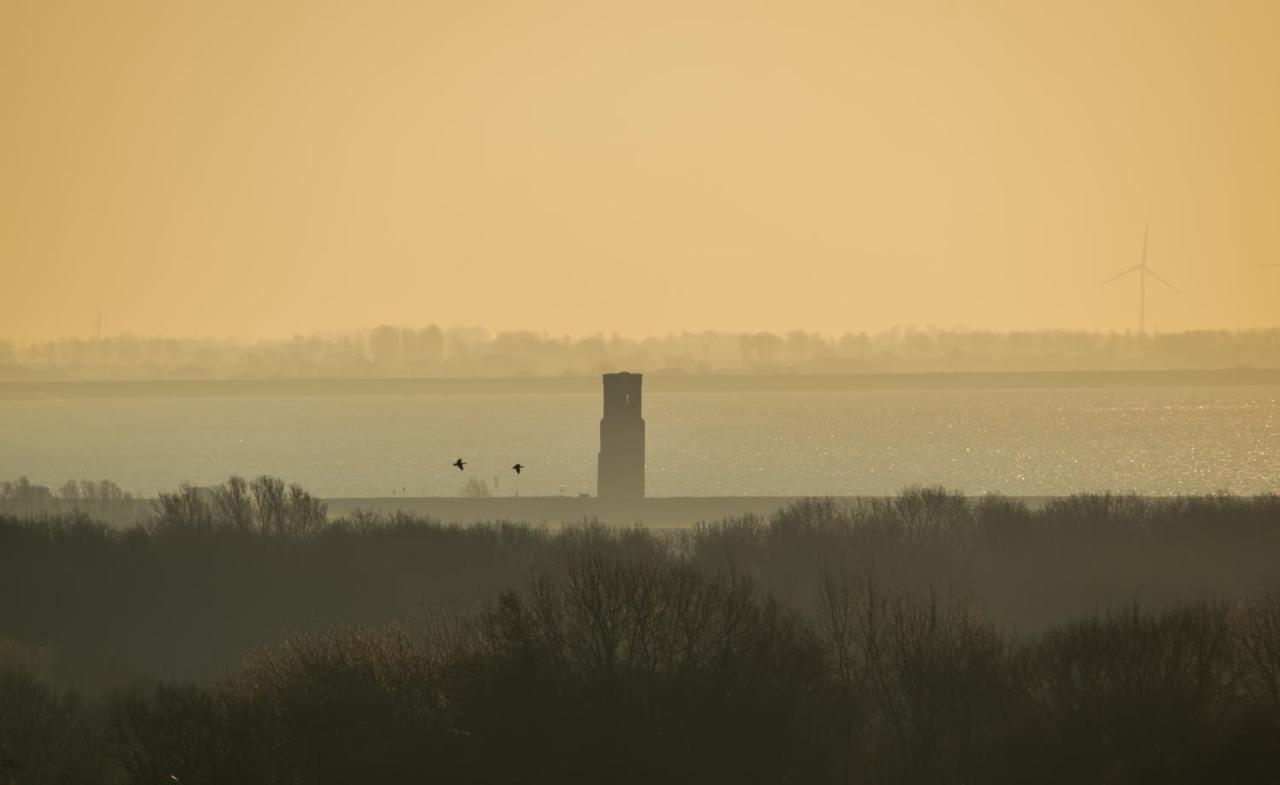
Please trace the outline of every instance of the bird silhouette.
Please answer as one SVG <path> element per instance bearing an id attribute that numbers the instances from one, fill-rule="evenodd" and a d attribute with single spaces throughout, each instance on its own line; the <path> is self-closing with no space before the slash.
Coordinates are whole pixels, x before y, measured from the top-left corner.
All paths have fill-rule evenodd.
<path id="1" fill-rule="evenodd" d="M 523 468 L 524 468 L 522 464 L 518 463 L 514 465 L 513 464 L 512 469 L 518 474 L 520 474 Z"/>
<path id="2" fill-rule="evenodd" d="M 466 463 L 462 458 L 458 458 L 452 465 L 460 470 L 464 470 Z"/>

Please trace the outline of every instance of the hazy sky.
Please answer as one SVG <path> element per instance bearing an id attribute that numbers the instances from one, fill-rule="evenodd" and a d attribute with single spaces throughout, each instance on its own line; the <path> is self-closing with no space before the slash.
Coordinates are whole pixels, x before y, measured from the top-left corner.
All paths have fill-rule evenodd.
<path id="1" fill-rule="evenodd" d="M 574 2 L 392 1 L 0 0 L 0 336 L 22 339 L 91 334 L 99 310 L 108 332 L 250 336 L 429 322 L 568 332 L 663 333 L 687 328 L 859 330 L 909 324 L 1003 328 L 1130 328 L 1137 322 L 1137 282 L 1097 283 L 1139 259 L 1144 218 L 1151 219 L 1150 263 L 1181 290 L 1150 289 L 1149 323 L 1162 329 L 1280 324 L 1280 269 L 1257 269 L 1280 258 L 1280 3 L 1272 0 L 863 0 Z"/>

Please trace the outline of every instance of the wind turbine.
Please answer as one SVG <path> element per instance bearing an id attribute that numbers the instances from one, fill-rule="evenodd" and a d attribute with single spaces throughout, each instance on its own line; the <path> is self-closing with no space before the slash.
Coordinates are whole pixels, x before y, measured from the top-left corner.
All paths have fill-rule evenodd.
<path id="1" fill-rule="evenodd" d="M 1142 256 L 1140 263 L 1121 272 L 1103 282 L 1102 286 L 1134 272 L 1139 274 L 1139 334 L 1145 333 L 1146 289 L 1146 280 L 1148 275 L 1164 284 L 1176 292 L 1177 288 L 1153 270 L 1147 264 L 1147 252 L 1149 229 L 1149 224 L 1144 227 L 1144 236 Z"/>

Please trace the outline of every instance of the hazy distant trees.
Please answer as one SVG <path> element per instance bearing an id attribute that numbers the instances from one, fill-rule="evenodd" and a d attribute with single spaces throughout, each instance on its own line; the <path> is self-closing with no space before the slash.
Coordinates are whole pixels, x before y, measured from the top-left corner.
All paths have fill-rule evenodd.
<path id="1" fill-rule="evenodd" d="M 443 358 L 444 343 L 443 334 L 439 328 L 433 325 L 422 329 L 416 330 L 402 329 L 402 342 L 403 362 L 407 368 L 416 369 L 431 369 L 438 365 Z"/>
<path id="2" fill-rule="evenodd" d="M 76 481 L 68 480 L 58 491 L 58 498 L 64 501 L 117 502 L 131 497 L 112 481 L 104 479 L 96 482 L 85 480 Z"/>
<path id="3" fill-rule="evenodd" d="M 318 532 L 327 522 L 327 506 L 296 483 L 287 486 L 282 479 L 264 475 L 248 483 L 241 477 L 233 476 L 224 484 L 211 488 L 198 488 L 184 483 L 173 493 L 161 493 L 153 503 L 153 512 L 148 525 L 155 532 L 169 534 L 196 532 L 229 531 L 261 534 L 274 537 L 305 538 Z"/>
<path id="4" fill-rule="evenodd" d="M 767 332 L 751 333 L 739 336 L 740 351 L 744 359 L 750 367 L 769 369 L 773 367 L 776 359 L 784 343 L 781 337 Z"/>
<path id="5" fill-rule="evenodd" d="M 13 481 L 0 481 L 0 513 L 25 515 L 79 511 L 107 521 L 129 523 L 134 522 L 139 500 L 111 481 L 69 480 L 55 491 L 46 486 L 33 484 L 25 476 Z"/>
<path id="6" fill-rule="evenodd" d="M 381 325 L 368 331 L 300 336 L 285 340 L 245 341 L 140 337 L 126 334 L 98 339 L 68 339 L 36 343 L 10 343 L 0 349 L 0 379 L 165 379 L 320 377 L 450 377 L 591 374 L 618 369 L 694 373 L 821 373 L 1163 369 L 1276 367 L 1280 355 L 1280 329 L 1152 334 L 1057 331 L 1009 332 L 900 328 L 872 333 L 820 334 L 806 331 L 737 333 L 690 332 L 640 339 L 601 335 L 570 337 L 523 331 L 490 332 L 479 328 L 415 328 Z"/>
<path id="7" fill-rule="evenodd" d="M 34 485 L 24 476 L 15 481 L 0 481 L 0 499 L 7 503 L 25 503 L 32 504 L 52 502 L 56 498 L 47 486 Z M 75 487 L 75 481 L 69 481 L 69 484 Z"/>
<path id="8" fill-rule="evenodd" d="M 491 496 L 491 491 L 486 481 L 480 478 L 470 477 L 463 482 L 460 491 L 460 496 L 464 498 L 487 498 Z"/>
<path id="9" fill-rule="evenodd" d="M 53 492 L 46 486 L 34 485 L 24 476 L 15 481 L 0 481 L 0 500 L 13 501 L 47 502 L 58 501 L 74 503 L 82 501 L 91 502 L 112 502 L 131 497 L 110 480 L 93 481 L 85 480 L 69 480 Z"/>

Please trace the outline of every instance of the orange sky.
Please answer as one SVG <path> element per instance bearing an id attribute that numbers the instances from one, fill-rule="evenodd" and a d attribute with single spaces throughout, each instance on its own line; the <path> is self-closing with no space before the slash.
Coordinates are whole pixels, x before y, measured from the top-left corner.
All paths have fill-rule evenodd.
<path id="1" fill-rule="evenodd" d="M 0 0 L 0 337 L 27 339 L 90 334 L 98 310 L 109 333 L 275 336 L 388 322 L 642 335 L 687 329 L 860 330 L 907 324 L 996 328 L 1130 329 L 1136 322 L 1137 282 L 1097 283 L 1138 260 L 1144 218 L 1152 220 L 1150 263 L 1181 290 L 1150 289 L 1149 324 L 1164 329 L 1280 325 L 1280 269 L 1257 269 L 1280 259 L 1280 8 L 1275 0 L 864 0 L 577 2 L 392 1 Z"/>

